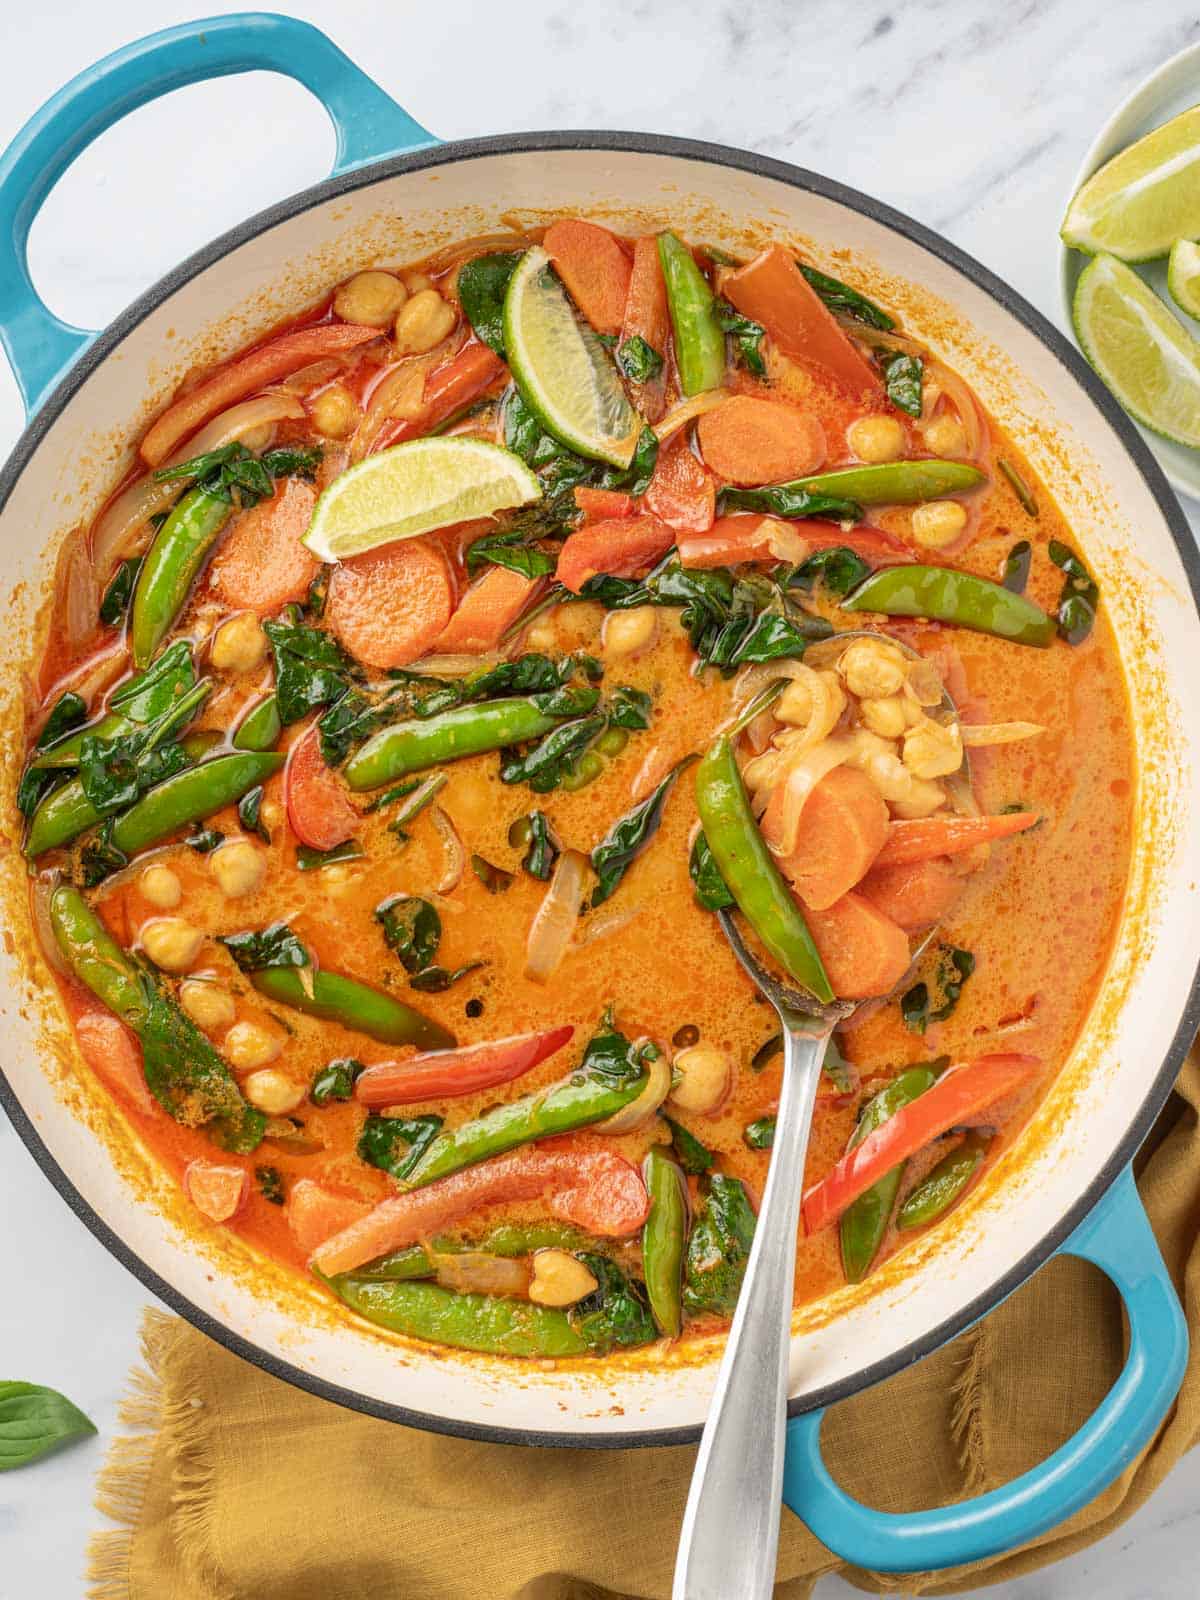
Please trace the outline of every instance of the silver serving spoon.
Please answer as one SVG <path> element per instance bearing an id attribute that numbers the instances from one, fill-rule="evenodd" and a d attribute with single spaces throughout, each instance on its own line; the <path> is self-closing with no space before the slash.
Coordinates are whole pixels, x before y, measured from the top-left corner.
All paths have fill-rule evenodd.
<path id="1" fill-rule="evenodd" d="M 672 1594 L 674 1600 L 769 1600 L 775 1579 L 786 1435 L 788 1380 L 796 1248 L 805 1161 L 817 1089 L 828 1042 L 835 1027 L 868 1001 L 823 1004 L 779 981 L 749 951 L 728 909 L 716 915 L 740 965 L 778 1014 L 783 1033 L 784 1057 L 774 1140 L 751 1251 L 699 1449 L 682 1526 Z M 910 972 L 935 936 L 935 927 L 914 947 Z M 856 630 L 836 636 L 839 646 L 852 636 L 879 637 Z M 957 718 L 955 703 L 943 692 L 942 706 Z"/>

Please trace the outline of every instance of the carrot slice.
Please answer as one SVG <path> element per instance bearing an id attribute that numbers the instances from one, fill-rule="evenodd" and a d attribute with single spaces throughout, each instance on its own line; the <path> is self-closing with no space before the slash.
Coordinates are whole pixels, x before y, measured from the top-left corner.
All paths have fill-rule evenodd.
<path id="1" fill-rule="evenodd" d="M 877 858 L 877 866 L 894 865 L 924 861 L 934 857 L 961 853 L 982 844 L 1008 837 L 1032 828 L 1041 818 L 1032 810 L 992 816 L 936 816 L 920 819 L 901 819 L 890 823 L 887 839 Z"/>
<path id="2" fill-rule="evenodd" d="M 350 654 L 367 665 L 384 669 L 407 665 L 428 651 L 450 621 L 454 599 L 451 574 L 443 552 L 427 539 L 417 538 L 396 542 L 351 559 L 337 567 L 330 582 L 326 608 L 327 623 Z"/>
<path id="3" fill-rule="evenodd" d="M 828 1176 L 808 1190 L 803 1201 L 804 1230 L 811 1236 L 835 1220 L 850 1204 L 883 1176 L 955 1125 L 964 1123 L 1033 1077 L 1042 1064 L 1037 1056 L 1014 1053 L 983 1056 L 968 1064 L 954 1066 L 927 1091 L 897 1111 L 840 1160 Z"/>
<path id="4" fill-rule="evenodd" d="M 326 1189 L 311 1178 L 301 1178 L 291 1186 L 286 1203 L 286 1216 L 289 1228 L 299 1249 L 308 1256 L 328 1239 L 347 1228 L 370 1211 L 368 1204 Z"/>
<path id="5" fill-rule="evenodd" d="M 430 372 L 425 381 L 419 413 L 415 418 L 399 419 L 381 431 L 371 453 L 408 438 L 424 434 L 476 399 L 491 385 L 504 369 L 501 359 L 485 344 L 468 344 L 449 361 Z"/>
<path id="6" fill-rule="evenodd" d="M 528 578 L 509 569 L 493 566 L 488 569 L 466 592 L 433 647 L 437 652 L 475 654 L 494 649 L 503 634 L 545 585 L 546 578 Z"/>
<path id="7" fill-rule="evenodd" d="M 638 505 L 633 497 L 620 491 L 577 486 L 573 491 L 576 504 L 582 515 L 580 526 L 588 526 L 600 521 L 634 516 Z"/>
<path id="8" fill-rule="evenodd" d="M 143 1114 L 156 1112 L 157 1104 L 145 1081 L 141 1047 L 132 1032 L 113 1015 L 106 1012 L 86 1012 L 75 1021 L 76 1038 L 87 1063 L 109 1090 L 115 1093 Z"/>
<path id="9" fill-rule="evenodd" d="M 935 857 L 925 861 L 892 865 L 874 865 L 859 884 L 859 892 L 880 911 L 909 933 L 941 921 L 962 892 L 963 880 L 945 857 Z"/>
<path id="10" fill-rule="evenodd" d="M 674 534 L 670 527 L 655 516 L 643 515 L 630 518 L 612 519 L 594 524 L 571 535 L 562 545 L 557 568 L 557 580 L 572 592 L 578 593 L 589 578 L 601 573 L 616 576 L 633 576 L 664 554 L 674 544 Z"/>
<path id="11" fill-rule="evenodd" d="M 577 307 L 596 332 L 616 335 L 621 329 L 630 285 L 631 267 L 629 259 L 614 235 L 603 227 L 578 219 L 565 219 L 554 223 L 545 231 L 543 245 Z"/>
<path id="12" fill-rule="evenodd" d="M 631 383 L 631 398 L 636 409 L 650 424 L 659 420 L 665 408 L 665 366 L 670 336 L 669 311 L 657 240 L 655 236 L 638 238 L 634 246 L 633 264 L 620 339 L 620 344 L 638 336 L 664 360 L 664 372 L 646 383 Z"/>
<path id="13" fill-rule="evenodd" d="M 189 1162 L 182 1175 L 183 1187 L 191 1201 L 204 1216 L 217 1223 L 229 1221 L 243 1208 L 249 1192 L 249 1174 L 239 1166 L 214 1163 L 197 1157 Z"/>
<path id="14" fill-rule="evenodd" d="M 516 1079 L 562 1048 L 574 1036 L 574 1026 L 564 1025 L 556 1028 L 482 1043 L 464 1048 L 421 1053 L 399 1062 L 384 1062 L 371 1066 L 357 1078 L 354 1098 L 370 1107 L 410 1104 L 446 1097 L 455 1097 L 490 1088 Z"/>
<path id="15" fill-rule="evenodd" d="M 683 431 L 660 448 L 651 480 L 644 497 L 646 508 L 674 530 L 693 533 L 704 533 L 714 524 L 716 492 L 712 476 L 691 450 Z"/>
<path id="16" fill-rule="evenodd" d="M 428 1237 L 457 1220 L 488 1205 L 515 1200 L 543 1199 L 552 1214 L 600 1236 L 622 1237 L 632 1233 L 643 1224 L 650 1205 L 638 1171 L 620 1155 L 605 1147 L 582 1148 L 567 1139 L 526 1147 L 461 1170 L 423 1188 L 389 1198 L 316 1249 L 310 1263 L 328 1276 L 353 1269 L 365 1262 Z"/>
<path id="17" fill-rule="evenodd" d="M 321 565 L 299 540 L 308 529 L 316 499 L 314 488 L 303 479 L 289 478 L 268 498 L 239 516 L 223 539 L 210 567 L 210 582 L 215 596 L 232 609 L 254 611 L 259 617 L 271 615 L 287 602 L 303 600 Z"/>
<path id="18" fill-rule="evenodd" d="M 718 518 L 706 534 L 688 534 L 678 539 L 678 552 L 682 566 L 700 569 L 750 562 L 771 563 L 780 561 L 799 562 L 816 550 L 846 546 L 874 566 L 899 564 L 916 560 L 914 552 L 899 539 L 883 530 L 863 524 L 847 532 L 835 524 L 811 519 L 788 522 L 751 513 L 740 513 Z"/>
<path id="19" fill-rule="evenodd" d="M 745 266 L 724 277 L 721 290 L 738 311 L 762 325 L 773 343 L 783 354 L 830 377 L 854 397 L 866 403 L 877 400 L 881 391 L 878 377 L 801 274 L 789 252 L 777 242 Z"/>
<path id="20" fill-rule="evenodd" d="M 825 911 L 861 881 L 877 855 L 887 835 L 889 816 L 887 806 L 866 774 L 854 768 L 842 767 L 830 771 L 814 788 L 802 811 L 795 849 L 787 858 L 778 858 L 778 865 L 808 908 Z M 780 784 L 773 792 L 762 820 L 762 833 L 770 846 L 778 842 L 786 785 Z"/>
<path id="21" fill-rule="evenodd" d="M 284 799 L 290 826 L 302 843 L 319 850 L 329 850 L 350 838 L 359 822 L 359 816 L 349 801 L 341 781 L 333 770 L 327 766 L 321 754 L 317 724 L 315 720 L 291 748 L 284 773 Z"/>
<path id="22" fill-rule="evenodd" d="M 815 472 L 826 460 L 825 433 L 819 421 L 792 405 L 746 395 L 735 395 L 698 419 L 697 434 L 704 461 L 721 479 L 739 486 L 755 486 L 774 483 Z"/>
<path id="23" fill-rule="evenodd" d="M 328 323 L 286 334 L 218 370 L 212 377 L 171 404 L 149 429 L 139 447 L 141 457 L 150 468 L 160 466 L 182 440 L 231 404 L 323 357 L 339 354 L 380 335 L 378 328 Z"/>
<path id="24" fill-rule="evenodd" d="M 903 930 L 861 895 L 850 891 L 824 910 L 806 909 L 805 918 L 836 996 L 847 999 L 872 998 L 889 993 L 903 977 L 910 963 L 909 941 Z"/>

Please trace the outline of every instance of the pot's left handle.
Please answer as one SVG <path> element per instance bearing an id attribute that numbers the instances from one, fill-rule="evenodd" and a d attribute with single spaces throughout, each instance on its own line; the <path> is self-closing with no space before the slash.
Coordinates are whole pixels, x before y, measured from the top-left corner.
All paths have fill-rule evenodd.
<path id="1" fill-rule="evenodd" d="M 374 159 L 438 142 L 323 34 L 309 23 L 270 13 L 241 13 L 193 21 L 155 33 L 119 49 L 72 79 L 26 123 L 0 159 L 0 338 L 18 381 L 29 414 L 96 334 L 64 323 L 45 307 L 30 280 L 26 246 L 31 225 L 47 195 L 70 164 L 97 136 L 136 108 L 187 83 L 256 70 L 276 71 L 300 82 L 322 103 L 336 130 L 335 175 Z"/>

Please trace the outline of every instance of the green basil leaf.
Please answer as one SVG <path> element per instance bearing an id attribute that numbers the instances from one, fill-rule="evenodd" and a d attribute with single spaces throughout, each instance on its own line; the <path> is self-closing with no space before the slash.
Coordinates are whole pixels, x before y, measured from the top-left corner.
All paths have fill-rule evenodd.
<path id="1" fill-rule="evenodd" d="M 442 933 L 440 916 L 431 902 L 421 897 L 398 894 L 386 899 L 375 908 L 374 916 L 382 928 L 385 942 L 411 976 L 432 965 L 436 956 Z"/>
<path id="2" fill-rule="evenodd" d="M 509 282 L 523 252 L 496 252 L 472 258 L 461 265 L 457 278 L 457 290 L 460 303 L 477 336 L 501 358 L 505 356 L 503 321 L 503 306 Z"/>
<path id="3" fill-rule="evenodd" d="M 96 1433 L 96 1428 L 89 1418 L 61 1393 L 47 1387 L 19 1381 L 0 1381 L 0 1471 L 11 1470 L 31 1463 L 49 1452 L 73 1439 Z"/>
<path id="4" fill-rule="evenodd" d="M 267 969 L 293 967 L 301 968 L 311 965 L 310 953 L 286 922 L 276 922 L 261 930 L 242 932 L 227 936 L 219 936 L 217 941 L 225 946 L 241 971 L 248 974 Z"/>

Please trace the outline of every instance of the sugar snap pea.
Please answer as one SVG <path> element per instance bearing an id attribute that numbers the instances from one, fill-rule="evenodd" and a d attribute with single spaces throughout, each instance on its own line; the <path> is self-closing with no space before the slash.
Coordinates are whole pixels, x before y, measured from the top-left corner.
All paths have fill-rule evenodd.
<path id="1" fill-rule="evenodd" d="M 282 726 L 275 694 L 270 694 L 257 702 L 240 721 L 231 741 L 236 750 L 265 751 L 273 749 L 278 741 L 282 730 Z"/>
<path id="2" fill-rule="evenodd" d="M 885 1235 L 905 1169 L 902 1163 L 888 1172 L 846 1209 L 840 1221 L 841 1247 L 844 1271 L 848 1282 L 857 1283 L 865 1277 Z M 867 1103 L 850 1138 L 848 1149 L 854 1149 L 901 1108 L 928 1090 L 936 1080 L 936 1074 L 929 1066 L 914 1066 L 905 1070 Z"/>
<path id="3" fill-rule="evenodd" d="M 960 1197 L 970 1183 L 986 1154 L 990 1140 L 973 1133 L 938 1163 L 904 1201 L 897 1216 L 897 1228 L 904 1230 L 927 1225 L 941 1217 Z"/>
<path id="4" fill-rule="evenodd" d="M 799 479 L 789 486 L 816 494 L 845 498 L 863 505 L 886 504 L 912 504 L 972 490 L 986 482 L 986 474 L 964 462 L 935 459 L 920 459 L 844 468 Z"/>
<path id="5" fill-rule="evenodd" d="M 130 647 L 134 665 L 145 668 L 178 616 L 200 567 L 231 513 L 233 504 L 228 495 L 215 494 L 198 485 L 183 494 L 159 529 L 145 557 L 135 586 L 130 615 Z"/>
<path id="6" fill-rule="evenodd" d="M 147 671 L 137 674 L 111 693 L 107 713 L 58 740 L 38 755 L 31 765 L 38 768 L 65 769 L 79 766 L 82 742 L 89 737 L 105 740 L 131 733 L 138 727 L 150 725 L 172 708 L 179 696 L 193 687 L 196 681 L 190 640 L 179 640 L 169 647 Z"/>
<path id="7" fill-rule="evenodd" d="M 715 312 L 713 292 L 686 246 L 671 231 L 658 235 L 658 248 L 673 330 L 676 361 L 684 394 L 689 396 L 721 386 L 725 368 L 725 337 Z"/>
<path id="8" fill-rule="evenodd" d="M 455 1292 L 425 1281 L 378 1281 L 347 1275 L 331 1280 L 333 1288 L 346 1305 L 370 1321 L 401 1334 L 452 1347 L 499 1355 L 553 1358 L 587 1354 L 589 1347 L 563 1311 L 514 1298 Z"/>
<path id="9" fill-rule="evenodd" d="M 509 1258 L 527 1255 L 545 1247 L 578 1252 L 595 1243 L 581 1231 L 568 1224 L 547 1220 L 524 1223 L 501 1223 L 493 1227 L 477 1240 L 441 1235 L 435 1237 L 427 1248 L 421 1245 L 408 1246 L 354 1269 L 354 1277 L 362 1279 L 405 1281 L 434 1275 L 437 1269 L 434 1256 L 471 1251 Z"/>
<path id="10" fill-rule="evenodd" d="M 335 1022 L 388 1044 L 413 1044 L 419 1049 L 439 1049 L 453 1047 L 456 1037 L 434 1020 L 386 994 L 347 977 L 322 970 L 309 977 L 294 967 L 273 967 L 251 973 L 251 982 L 260 993 L 275 1001 L 314 1016 Z"/>
<path id="11" fill-rule="evenodd" d="M 145 792 L 113 825 L 112 843 L 127 856 L 159 842 L 183 826 L 212 815 L 276 772 L 285 760 L 281 754 L 246 751 L 217 756 L 178 773 Z"/>
<path id="12" fill-rule="evenodd" d="M 652 1146 L 643 1162 L 643 1176 L 651 1206 L 643 1230 L 642 1248 L 644 1277 L 652 1313 L 659 1331 L 666 1337 L 678 1337 L 681 1327 L 682 1270 L 687 1228 L 687 1189 L 681 1168 L 661 1146 Z"/>
<path id="13" fill-rule="evenodd" d="M 712 856 L 731 894 L 763 943 L 788 974 L 822 1003 L 833 1000 L 833 991 L 806 923 L 782 878 L 756 824 L 728 736 L 722 735 L 710 748 L 697 767 L 696 796 L 702 827 Z"/>
<path id="14" fill-rule="evenodd" d="M 992 635 L 1034 648 L 1048 648 L 1055 636 L 1055 621 L 1026 597 L 993 582 L 964 571 L 927 565 L 906 565 L 879 569 L 841 601 L 843 610 L 928 618 Z"/>
<path id="15" fill-rule="evenodd" d="M 527 742 L 549 732 L 561 719 L 543 711 L 533 698 L 521 697 L 461 706 L 429 718 L 396 724 L 375 734 L 348 762 L 343 772 L 348 784 L 355 791 L 369 790 L 400 777 L 454 760 Z"/>

